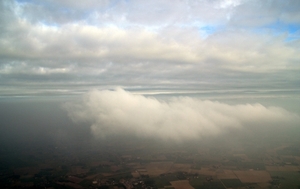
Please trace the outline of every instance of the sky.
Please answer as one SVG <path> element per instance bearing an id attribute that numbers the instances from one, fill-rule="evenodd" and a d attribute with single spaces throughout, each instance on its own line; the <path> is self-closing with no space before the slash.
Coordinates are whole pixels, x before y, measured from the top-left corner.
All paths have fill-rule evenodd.
<path id="1" fill-rule="evenodd" d="M 267 125 L 290 122 L 295 125 L 299 119 L 300 110 L 296 103 L 300 101 L 300 0 L 157 0 L 149 1 L 127 0 L 88 0 L 77 2 L 69 0 L 1 0 L 0 5 L 0 98 L 35 97 L 80 96 L 81 100 L 75 103 L 65 104 L 64 107 L 73 121 L 86 121 L 90 123 L 91 131 L 100 137 L 116 130 L 127 131 L 133 134 L 147 136 L 159 136 L 173 128 L 174 132 L 169 134 L 169 138 L 176 140 L 181 134 L 189 138 L 198 138 L 203 132 L 215 135 L 225 129 L 242 128 L 260 121 Z M 150 95 L 169 95 L 168 100 L 160 100 Z M 190 127 L 186 134 L 183 128 L 187 125 Z M 265 98 L 264 103 L 254 99 Z M 238 98 L 246 98 L 241 103 Z M 140 119 L 135 119 L 138 114 Z"/>
<path id="2" fill-rule="evenodd" d="M 299 94 L 300 79 L 299 74 L 299 65 L 300 55 L 299 50 L 300 4 L 298 0 L 277 1 L 273 0 L 199 0 L 191 1 L 185 0 L 167 1 L 101 0 L 103 1 L 89 0 L 81 2 L 76 2 L 68 0 L 47 0 L 43 1 L 33 0 L 3 0 L 0 4 L 0 86 L 0 96 L 61 95 L 80 94 L 93 89 L 112 89 L 116 87 L 147 92 L 152 92 L 220 90 L 231 90 L 238 89 L 254 91 L 263 90 L 295 91 Z"/>

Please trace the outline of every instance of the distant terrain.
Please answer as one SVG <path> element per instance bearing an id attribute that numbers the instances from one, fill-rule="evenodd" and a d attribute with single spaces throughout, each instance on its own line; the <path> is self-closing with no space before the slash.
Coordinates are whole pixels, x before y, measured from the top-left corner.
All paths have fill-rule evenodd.
<path id="1" fill-rule="evenodd" d="M 216 136 L 203 137 L 198 140 L 188 140 L 178 141 L 163 139 L 141 137 L 124 134 L 108 136 L 104 138 L 96 138 L 92 135 L 89 123 L 82 123 L 78 124 L 71 121 L 61 105 L 61 101 L 39 101 L 25 102 L 21 101 L 7 102 L 1 101 L 0 106 L 1 123 L 0 132 L 0 188 L 103 188 L 166 188 L 185 189 L 220 188 L 224 189 L 235 188 L 277 188 L 298 189 L 300 185 L 300 142 L 298 126 L 261 127 L 258 125 L 247 130 L 235 130 Z"/>
<path id="2" fill-rule="evenodd" d="M 1 164 L 0 178 L 1 188 L 166 188 L 185 189 L 222 188 L 300 188 L 300 157 L 299 140 L 297 144 L 287 140 L 278 146 L 270 143 L 262 144 L 254 140 L 253 143 L 230 145 L 224 145 L 221 141 L 192 143 L 168 144 L 150 140 L 112 139 L 94 142 L 84 147 L 72 147 L 65 144 L 58 146 L 40 146 L 23 148 L 18 151 L 8 150 L 6 154 L 1 154 Z"/>

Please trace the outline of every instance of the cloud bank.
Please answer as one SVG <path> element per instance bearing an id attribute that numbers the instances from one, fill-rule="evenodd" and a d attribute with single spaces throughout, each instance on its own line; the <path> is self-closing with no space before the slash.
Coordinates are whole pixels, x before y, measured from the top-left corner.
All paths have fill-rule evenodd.
<path id="1" fill-rule="evenodd" d="M 275 107 L 266 107 L 260 104 L 250 104 L 230 105 L 214 101 L 200 100 L 196 98 L 184 97 L 173 97 L 166 101 L 161 101 L 156 98 L 133 94 L 120 88 L 113 91 L 105 90 L 101 91 L 95 90 L 88 92 L 79 103 L 73 104 L 67 104 L 65 107 L 71 119 L 76 122 L 89 122 L 92 133 L 97 137 L 103 137 L 111 135 L 132 135 L 143 138 L 159 138 L 157 139 L 180 141 L 187 140 L 200 139 L 205 136 L 217 136 L 235 130 L 239 130 L 251 127 L 269 127 L 273 125 L 280 125 L 284 126 L 289 125 L 298 120 L 299 122 L 299 117 L 281 108 Z"/>

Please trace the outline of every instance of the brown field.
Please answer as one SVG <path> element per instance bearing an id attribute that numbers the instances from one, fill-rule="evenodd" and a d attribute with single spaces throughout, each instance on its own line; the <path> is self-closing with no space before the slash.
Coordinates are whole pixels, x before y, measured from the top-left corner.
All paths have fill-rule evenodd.
<path id="1" fill-rule="evenodd" d="M 299 171 L 300 171 L 300 167 L 298 166 L 287 165 L 285 166 L 266 166 L 266 170 L 269 171 L 286 171 L 291 172 L 296 171 L 294 172 Z"/>
<path id="2" fill-rule="evenodd" d="M 115 166 L 111 166 L 110 168 L 112 172 L 116 172 L 120 170 L 122 168 L 119 166 L 113 165 Z"/>
<path id="3" fill-rule="evenodd" d="M 176 189 L 195 189 L 190 185 L 188 180 L 179 180 L 177 181 L 172 181 L 170 182 L 172 186 Z"/>
<path id="4" fill-rule="evenodd" d="M 151 176 L 157 176 L 161 174 L 166 173 L 169 171 L 171 166 L 172 166 L 173 162 L 152 162 L 150 163 L 145 166 L 147 171 L 150 177 Z"/>
<path id="5" fill-rule="evenodd" d="M 249 170 L 251 171 L 233 171 L 236 175 L 241 181 L 241 182 L 246 183 L 266 183 L 270 181 L 271 180 L 271 176 L 270 175 L 267 171 L 254 171 Z"/>
<path id="6" fill-rule="evenodd" d="M 70 181 L 74 183 L 80 183 L 83 179 L 73 176 L 69 176 L 68 179 Z"/>
<path id="7" fill-rule="evenodd" d="M 189 164 L 173 164 L 170 170 L 170 172 L 178 172 L 180 171 L 185 172 L 189 172 L 189 171 L 191 167 L 191 165 Z"/>
<path id="8" fill-rule="evenodd" d="M 220 171 L 217 172 L 217 178 L 220 179 L 237 179 L 237 177 L 232 170 L 223 170 L 222 172 Z"/>
<path id="9" fill-rule="evenodd" d="M 148 171 L 144 168 L 139 168 L 135 170 L 141 175 L 148 175 Z"/>
<path id="10" fill-rule="evenodd" d="M 140 176 L 140 175 L 137 171 L 135 172 L 131 172 L 131 175 L 135 178 L 141 177 Z"/>
<path id="11" fill-rule="evenodd" d="M 140 163 L 127 163 L 126 165 L 128 166 L 136 169 L 141 167 Z"/>

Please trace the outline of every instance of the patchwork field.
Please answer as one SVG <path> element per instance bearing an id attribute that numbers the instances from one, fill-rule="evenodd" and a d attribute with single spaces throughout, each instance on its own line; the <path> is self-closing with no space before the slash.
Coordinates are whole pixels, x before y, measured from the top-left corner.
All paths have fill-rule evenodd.
<path id="1" fill-rule="evenodd" d="M 148 164 L 145 167 L 149 176 L 160 176 L 158 175 L 163 174 L 169 172 L 171 167 L 173 164 L 173 162 L 152 162 Z"/>
<path id="2" fill-rule="evenodd" d="M 197 150 L 191 150 L 188 145 L 179 150 L 175 149 L 170 149 L 164 153 L 161 149 L 152 148 L 146 151 L 132 147 L 131 153 L 125 148 L 118 151 L 113 151 L 110 147 L 108 152 L 102 152 L 96 153 L 76 159 L 67 159 L 69 156 L 62 154 L 55 165 L 52 156 L 40 163 L 37 160 L 37 165 L 32 167 L 26 166 L 13 167 L 11 170 L 1 170 L 0 177 L 2 186 L 20 188 L 32 187 L 43 188 L 50 186 L 53 188 L 89 188 L 93 189 L 100 188 L 119 188 L 144 189 L 148 188 L 169 189 L 249 189 L 272 189 L 277 188 L 296 189 L 300 189 L 300 167 L 297 162 L 300 158 L 293 155 L 278 155 L 276 149 L 271 154 L 265 150 L 260 148 L 252 154 L 245 150 L 232 150 L 220 147 L 211 148 L 210 146 L 202 149 L 202 153 L 197 153 Z"/>
<path id="3" fill-rule="evenodd" d="M 191 167 L 191 165 L 189 164 L 178 164 L 176 163 L 172 165 L 170 169 L 170 172 L 178 172 L 180 171 L 185 172 L 189 172 L 189 171 Z"/>
<path id="4" fill-rule="evenodd" d="M 237 177 L 233 171 L 231 170 L 221 170 L 223 171 L 218 171 L 217 176 L 218 179 L 237 179 Z"/>

